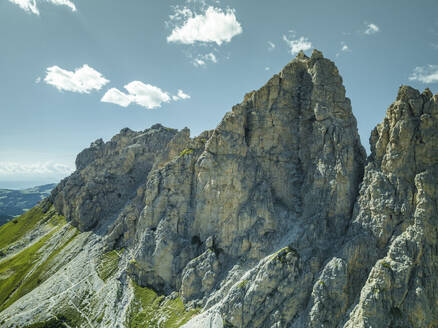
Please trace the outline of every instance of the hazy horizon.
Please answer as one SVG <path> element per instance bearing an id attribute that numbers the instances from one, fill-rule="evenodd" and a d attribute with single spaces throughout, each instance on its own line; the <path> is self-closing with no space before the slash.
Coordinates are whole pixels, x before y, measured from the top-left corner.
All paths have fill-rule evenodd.
<path id="1" fill-rule="evenodd" d="M 433 0 L 424 0 L 420 3 L 404 0 L 395 3 L 378 1 L 354 2 L 343 0 L 306 2 L 279 0 L 274 4 L 262 1 L 238 2 L 227 0 L 183 0 L 158 2 L 105 0 L 88 1 L 84 0 L 49 1 L 9 0 L 0 2 L 0 31 L 4 50 L 0 56 L 1 88 L 0 109 L 0 188 L 21 188 L 34 183 L 58 181 L 73 172 L 76 155 L 97 138 L 107 141 L 124 127 L 142 131 L 157 123 L 176 129 L 188 127 L 193 135 L 215 127 L 234 104 L 241 102 L 245 93 L 261 87 L 274 74 L 278 72 L 302 50 L 309 55 L 314 47 L 337 64 L 357 121 L 362 143 L 367 150 L 370 131 L 382 120 L 389 105 L 395 100 L 399 86 L 406 83 L 422 91 L 428 86 L 434 94 L 438 91 L 438 3 Z"/>

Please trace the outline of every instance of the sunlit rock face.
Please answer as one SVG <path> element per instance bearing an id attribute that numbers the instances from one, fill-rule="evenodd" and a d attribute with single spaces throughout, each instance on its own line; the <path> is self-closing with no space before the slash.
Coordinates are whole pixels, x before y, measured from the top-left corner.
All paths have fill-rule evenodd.
<path id="1" fill-rule="evenodd" d="M 116 327 L 228 327 L 268 328 L 335 327 L 438 327 L 437 225 L 438 212 L 438 95 L 402 86 L 382 122 L 373 131 L 370 138 L 371 153 L 368 159 L 361 144 L 351 106 L 335 64 L 315 50 L 310 57 L 301 53 L 257 91 L 252 91 L 226 115 L 215 129 L 191 138 L 188 128 L 179 131 L 156 125 L 140 133 L 125 129 L 106 143 L 99 139 L 77 156 L 75 172 L 59 184 L 47 201 L 41 204 L 42 210 L 64 215 L 68 223 L 49 239 L 48 249 L 62 249 L 42 283 L 0 313 L 0 322 L 11 327 L 57 319 L 70 326 Z M 32 235 L 53 233 L 51 226 L 44 222 Z M 17 242 L 7 253 L 26 246 L 25 242 Z M 67 313 L 73 305 L 77 315 L 72 319 Z"/>
<path id="2" fill-rule="evenodd" d="M 136 132 L 126 128 L 106 143 L 99 139 L 92 143 L 90 147 L 79 153 L 76 159 L 77 170 L 69 177 L 63 180 L 52 193 L 52 200 L 57 210 L 71 220 L 72 224 L 76 226 L 81 230 L 90 230 L 109 218 L 116 216 L 128 200 L 132 198 L 139 186 L 145 182 L 147 175 L 154 164 L 156 159 L 177 131 L 172 129 L 165 128 L 160 125 L 156 125 L 142 132 Z"/>

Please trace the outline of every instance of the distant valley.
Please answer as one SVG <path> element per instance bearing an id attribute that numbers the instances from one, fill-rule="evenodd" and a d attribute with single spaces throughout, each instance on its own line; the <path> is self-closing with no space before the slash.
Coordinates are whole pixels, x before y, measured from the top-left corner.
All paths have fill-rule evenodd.
<path id="1" fill-rule="evenodd" d="M 20 215 L 29 209 L 33 207 L 40 201 L 49 195 L 51 191 L 57 184 L 47 184 L 43 185 L 34 187 L 20 190 L 0 189 L 0 226 L 7 222 L 11 220 L 15 216 Z"/>

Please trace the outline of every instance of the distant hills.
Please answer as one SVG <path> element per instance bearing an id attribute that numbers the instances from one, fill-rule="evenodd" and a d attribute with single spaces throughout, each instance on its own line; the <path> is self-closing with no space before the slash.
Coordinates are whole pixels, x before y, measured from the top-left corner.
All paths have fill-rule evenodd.
<path id="1" fill-rule="evenodd" d="M 20 190 L 0 189 L 0 225 L 1 225 L 9 221 L 15 216 L 19 215 L 23 213 L 27 210 L 33 207 L 40 201 L 49 195 L 51 191 L 57 184 L 47 184 L 43 185 L 34 187 Z"/>

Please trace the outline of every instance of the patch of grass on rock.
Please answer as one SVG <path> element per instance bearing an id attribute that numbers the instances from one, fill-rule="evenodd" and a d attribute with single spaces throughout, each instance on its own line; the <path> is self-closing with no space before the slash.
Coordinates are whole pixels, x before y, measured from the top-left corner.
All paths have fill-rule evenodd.
<path id="1" fill-rule="evenodd" d="M 120 261 L 120 257 L 119 253 L 123 252 L 123 248 L 122 250 L 113 250 L 102 255 L 100 259 L 99 264 L 97 268 L 97 272 L 100 278 L 104 281 L 105 281 L 112 275 L 117 271 L 119 262 Z"/>
<path id="2" fill-rule="evenodd" d="M 173 299 L 167 299 L 163 296 L 159 296 L 155 291 L 146 287 L 141 287 L 134 282 L 131 282 L 134 290 L 134 299 L 131 304 L 131 311 L 129 317 L 128 327 L 133 328 L 153 327 L 168 328 L 180 327 L 188 321 L 200 311 L 197 310 L 186 310 L 180 297 Z"/>

